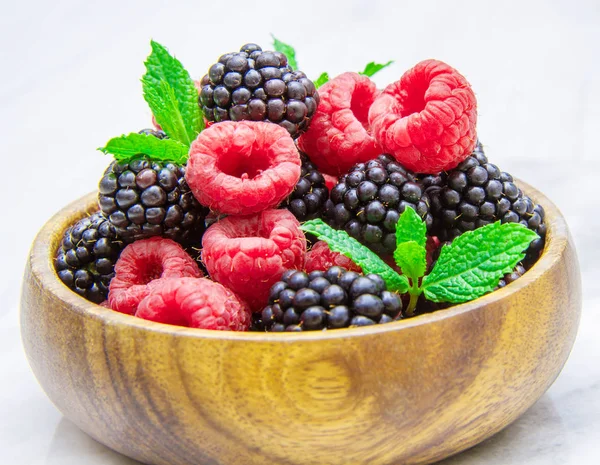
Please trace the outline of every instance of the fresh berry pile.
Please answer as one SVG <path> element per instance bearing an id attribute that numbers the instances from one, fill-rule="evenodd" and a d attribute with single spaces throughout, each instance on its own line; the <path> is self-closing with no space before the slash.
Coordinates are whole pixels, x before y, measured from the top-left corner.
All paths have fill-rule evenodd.
<path id="1" fill-rule="evenodd" d="M 546 230 L 544 209 L 520 190 L 513 177 L 488 161 L 476 134 L 477 106 L 474 92 L 464 76 L 446 64 L 432 59 L 420 62 L 380 92 L 370 77 L 390 64 L 369 63 L 361 73 L 346 72 L 330 80 L 326 72 L 313 81 L 297 68 L 294 48 L 275 39 L 273 52 L 249 42 L 237 52 L 223 54 L 201 79 L 194 81 L 182 63 L 155 41 L 142 79 L 143 95 L 151 110 L 154 127 L 111 139 L 100 151 L 113 156 L 98 185 L 98 211 L 67 228 L 55 254 L 55 269 L 62 282 L 79 295 L 108 309 L 159 323 L 214 330 L 288 332 L 325 330 L 382 324 L 449 307 L 505 287 L 524 275 L 543 252 Z"/>

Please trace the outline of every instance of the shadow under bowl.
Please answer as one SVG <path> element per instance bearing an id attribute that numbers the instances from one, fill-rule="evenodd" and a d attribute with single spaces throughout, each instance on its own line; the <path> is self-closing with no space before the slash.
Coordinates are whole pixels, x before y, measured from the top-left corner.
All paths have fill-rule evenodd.
<path id="1" fill-rule="evenodd" d="M 545 196 L 521 182 L 522 189 L 547 210 L 547 245 L 539 261 L 523 277 L 504 288 L 468 303 L 403 321 L 369 327 L 290 334 L 221 332 L 175 327 L 138 319 L 92 304 L 66 288 L 54 272 L 53 259 L 65 228 L 97 207 L 93 193 L 64 208 L 45 225 L 33 243 L 24 278 L 21 305 L 21 331 L 27 357 L 40 384 L 60 411 L 94 439 L 121 453 L 142 462 L 155 465 L 280 464 L 292 465 L 425 464 L 448 457 L 481 442 L 514 421 L 548 389 L 563 367 L 574 342 L 581 312 L 581 287 L 577 256 L 563 216 Z"/>

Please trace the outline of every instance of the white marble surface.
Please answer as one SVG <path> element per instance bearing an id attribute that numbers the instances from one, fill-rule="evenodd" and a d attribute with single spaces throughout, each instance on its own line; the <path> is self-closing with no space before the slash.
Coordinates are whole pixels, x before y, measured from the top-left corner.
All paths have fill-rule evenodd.
<path id="1" fill-rule="evenodd" d="M 0 289 L 0 463 L 14 465 L 134 464 L 85 436 L 53 407 L 32 376 L 22 350 L 17 319 L 20 281 L 28 247 L 39 227 L 60 207 L 95 188 L 100 173 L 109 160 L 94 150 L 112 136 L 149 126 L 149 113 L 141 96 L 139 80 L 150 37 L 167 44 L 198 77 L 221 52 L 233 50 L 249 40 L 268 44 L 270 31 L 296 46 L 301 67 L 312 77 L 327 69 L 332 74 L 362 67 L 367 61 L 395 59 L 397 63 L 376 78 L 383 86 L 419 60 L 434 57 L 446 61 L 465 73 L 479 96 L 479 133 L 492 159 L 503 168 L 538 187 L 557 203 L 567 217 L 579 251 L 584 287 L 584 310 L 577 342 L 563 373 L 541 400 L 517 422 L 483 444 L 445 462 L 449 465 L 479 464 L 580 465 L 600 464 L 600 337 L 600 250 L 596 238 L 599 225 L 598 204 L 600 101 L 600 3 L 596 0 L 561 1 L 449 2 L 375 0 L 336 2 L 306 0 L 302 2 L 189 2 L 127 1 L 79 2 L 74 0 L 2 2 L 0 21 L 0 123 L 2 130 L 2 197 Z"/>

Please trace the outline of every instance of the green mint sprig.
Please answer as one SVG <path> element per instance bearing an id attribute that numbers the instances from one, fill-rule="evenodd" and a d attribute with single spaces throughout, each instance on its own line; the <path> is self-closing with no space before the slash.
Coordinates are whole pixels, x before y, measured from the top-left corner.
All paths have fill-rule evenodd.
<path id="1" fill-rule="evenodd" d="M 183 66 L 179 60 L 172 56 L 164 46 L 151 40 L 152 51 L 145 62 L 146 72 L 142 79 L 144 97 L 153 113 L 157 122 L 169 137 L 188 146 L 204 128 L 204 120 L 198 102 L 198 91 L 188 72 Z"/>
<path id="2" fill-rule="evenodd" d="M 383 69 L 389 66 L 393 63 L 393 60 L 391 60 L 384 64 L 380 64 L 375 62 L 371 62 L 366 65 L 363 71 L 359 72 L 359 74 L 364 75 L 368 77 L 371 77 L 378 72 Z"/>
<path id="3" fill-rule="evenodd" d="M 329 74 L 327 72 L 323 72 L 314 82 L 314 84 L 317 89 L 330 80 Z"/>
<path id="4" fill-rule="evenodd" d="M 110 139 L 106 145 L 98 149 L 106 154 L 112 154 L 117 162 L 129 162 L 142 154 L 152 159 L 179 164 L 183 164 L 187 162 L 189 148 L 180 142 L 170 139 L 159 139 L 151 135 L 140 134 L 136 133 L 129 134 Z"/>
<path id="5" fill-rule="evenodd" d="M 437 261 L 430 273 L 426 276 L 426 225 L 413 209 L 407 207 L 400 217 L 396 226 L 396 249 L 393 256 L 396 263 L 402 272 L 402 276 L 395 272 L 375 254 L 343 231 L 333 229 L 320 220 L 311 220 L 300 226 L 304 231 L 309 232 L 328 243 L 331 250 L 341 253 L 350 258 L 361 267 L 364 273 L 376 273 L 382 277 L 390 290 L 401 293 L 409 292 L 410 298 L 409 304 L 405 313 L 413 317 L 420 294 L 424 294 L 427 299 L 437 302 L 463 303 L 477 298 L 494 290 L 502 276 L 512 270 L 525 256 L 524 252 L 532 241 L 539 237 L 536 233 L 517 223 L 504 223 L 496 222 L 463 234 L 455 239 L 450 245 L 444 245 Z"/>
<path id="6" fill-rule="evenodd" d="M 378 72 L 383 69 L 391 65 L 394 61 L 388 61 L 387 63 L 383 64 L 372 62 L 368 63 L 365 67 L 364 70 L 359 72 L 358 74 L 368 76 L 366 77 L 371 77 Z M 323 72 L 317 79 L 314 83 L 316 88 L 318 88 L 330 80 L 329 74 L 327 72 Z"/>
<path id="7" fill-rule="evenodd" d="M 422 288 L 427 298 L 437 302 L 446 301 L 456 303 L 466 302 L 493 290 L 503 275 L 512 271 L 515 267 L 525 256 L 524 252 L 531 242 L 540 236 L 518 223 L 504 223 L 497 222 L 475 230 L 467 232 L 458 237 L 449 245 L 444 246 L 436 264 L 431 273 L 423 279 Z"/>
<path id="8" fill-rule="evenodd" d="M 271 34 L 273 41 L 273 46 L 275 50 L 282 53 L 287 56 L 289 66 L 294 70 L 297 70 L 297 66 L 296 55 L 295 49 L 290 45 L 283 42 L 278 39 L 272 34 Z"/>
<path id="9" fill-rule="evenodd" d="M 281 41 L 272 34 L 273 42 L 273 46 L 275 50 L 284 54 L 287 56 L 289 65 L 293 70 L 297 70 L 296 52 L 294 47 Z M 371 77 L 381 70 L 391 65 L 394 61 L 389 61 L 383 64 L 372 62 L 368 63 L 363 70 L 358 73 L 359 74 Z M 323 72 L 317 79 L 313 81 L 317 89 L 330 80 L 329 74 L 327 72 Z"/>
<path id="10" fill-rule="evenodd" d="M 142 81 L 144 86 L 144 97 L 162 130 L 168 135 L 170 139 L 178 141 L 189 147 L 192 140 L 188 134 L 183 117 L 180 111 L 178 102 L 173 89 L 165 80 L 161 80 L 156 86 L 149 84 L 144 77 Z"/>
<path id="11" fill-rule="evenodd" d="M 151 41 L 152 51 L 145 62 L 146 72 L 142 79 L 143 94 L 157 122 L 168 137 L 161 139 L 148 135 L 133 133 L 113 138 L 103 147 L 97 149 L 106 154 L 112 154 L 117 161 L 126 162 L 142 157 L 157 161 L 183 164 L 187 162 L 189 148 L 192 142 L 204 128 L 204 119 L 198 103 L 198 91 L 188 72 L 178 60 L 170 54 L 165 47 L 155 41 Z"/>
<path id="12" fill-rule="evenodd" d="M 385 281 L 389 290 L 401 293 L 405 293 L 408 289 L 408 281 L 405 276 L 400 275 L 385 263 L 382 259 L 369 249 L 361 244 L 355 239 L 351 237 L 344 231 L 334 229 L 329 226 L 320 219 L 316 219 L 305 222 L 301 225 L 301 229 L 306 232 L 310 233 L 327 243 L 331 250 L 339 252 L 353 260 L 366 274 L 371 273 L 375 273 L 381 276 Z"/>

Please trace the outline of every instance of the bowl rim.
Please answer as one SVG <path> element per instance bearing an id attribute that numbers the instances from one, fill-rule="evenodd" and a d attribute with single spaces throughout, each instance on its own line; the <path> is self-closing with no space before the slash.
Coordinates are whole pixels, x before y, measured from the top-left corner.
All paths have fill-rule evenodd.
<path id="1" fill-rule="evenodd" d="M 541 256 L 535 264 L 522 277 L 502 288 L 471 301 L 448 308 L 406 319 L 380 325 L 338 329 L 334 331 L 316 331 L 287 333 L 219 331 L 175 326 L 146 320 L 114 311 L 88 301 L 69 289 L 59 278 L 54 267 L 54 257 L 58 241 L 53 245 L 53 238 L 60 237 L 68 225 L 67 221 L 74 216 L 97 211 L 97 193 L 93 192 L 78 199 L 60 210 L 47 221 L 35 237 L 31 247 L 28 265 L 31 269 L 31 279 L 37 280 L 39 286 L 47 290 L 57 299 L 64 302 L 68 309 L 84 317 L 100 320 L 105 324 L 172 335 L 176 337 L 185 337 L 254 342 L 283 342 L 325 340 L 365 336 L 405 330 L 411 328 L 426 325 L 467 313 L 476 311 L 506 298 L 529 286 L 541 276 L 550 271 L 561 258 L 569 241 L 569 233 L 565 219 L 557 207 L 543 194 L 525 182 L 515 180 L 518 185 L 534 202 L 542 205 L 545 211 L 545 219 L 547 226 L 546 244 Z"/>

